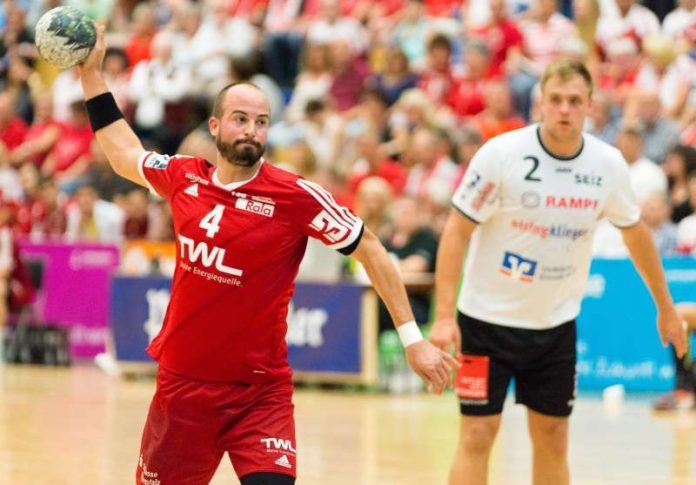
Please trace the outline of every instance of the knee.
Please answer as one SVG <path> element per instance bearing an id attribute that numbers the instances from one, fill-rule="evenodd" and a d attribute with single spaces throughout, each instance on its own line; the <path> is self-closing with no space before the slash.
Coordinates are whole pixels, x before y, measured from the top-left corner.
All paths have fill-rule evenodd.
<path id="1" fill-rule="evenodd" d="M 466 423 L 462 427 L 460 439 L 460 445 L 463 452 L 467 454 L 486 454 L 490 451 L 497 433 L 498 426 L 496 422 L 487 420 L 485 417 L 480 420 L 477 419 Z"/>
<path id="2" fill-rule="evenodd" d="M 553 420 L 555 421 L 546 422 L 542 424 L 537 424 L 530 428 L 530 432 L 532 440 L 535 446 L 539 446 L 552 452 L 560 454 L 565 454 L 568 446 L 568 425 L 567 420 Z"/>

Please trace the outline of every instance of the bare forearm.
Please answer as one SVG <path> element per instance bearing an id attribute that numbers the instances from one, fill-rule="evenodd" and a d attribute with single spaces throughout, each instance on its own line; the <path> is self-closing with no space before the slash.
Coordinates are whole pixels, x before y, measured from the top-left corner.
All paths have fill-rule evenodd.
<path id="1" fill-rule="evenodd" d="M 97 42 L 85 62 L 79 66 L 80 77 L 92 124 L 96 130 L 95 135 L 110 164 L 116 173 L 130 180 L 143 186 L 147 185 L 140 175 L 138 168 L 138 161 L 144 150 L 143 146 L 131 128 L 121 116 L 113 98 L 105 97 L 95 98 L 109 91 L 102 74 L 102 64 L 106 49 L 106 45 L 104 41 L 104 26 L 100 25 L 97 28 Z"/>
<path id="2" fill-rule="evenodd" d="M 360 244 L 352 256 L 362 263 L 374 288 L 385 304 L 393 320 L 397 326 L 403 323 L 414 319 L 403 283 L 398 272 L 391 259 L 377 237 L 366 229 Z"/>
<path id="3" fill-rule="evenodd" d="M 649 230 L 642 222 L 632 227 L 622 231 L 623 239 L 633 262 L 649 290 L 659 310 L 667 308 L 673 304 L 670 296 L 659 256 L 653 241 Z"/>
<path id="4" fill-rule="evenodd" d="M 439 244 L 436 266 L 435 285 L 435 299 L 436 303 L 435 316 L 436 320 L 451 318 L 456 304 L 456 291 L 461 272 L 464 255 L 469 242 L 470 234 L 458 230 L 452 217 L 450 217 Z"/>

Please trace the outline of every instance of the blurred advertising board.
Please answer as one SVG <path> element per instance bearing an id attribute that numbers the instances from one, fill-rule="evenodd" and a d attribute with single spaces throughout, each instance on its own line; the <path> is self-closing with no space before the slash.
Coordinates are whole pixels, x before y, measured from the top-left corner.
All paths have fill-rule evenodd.
<path id="1" fill-rule="evenodd" d="M 105 350 L 105 343 L 108 336 L 109 306 L 109 288 L 112 276 L 119 264 L 119 248 L 114 245 L 91 243 L 41 243 L 22 241 L 20 245 L 20 252 L 25 259 L 40 263 L 41 275 L 41 287 L 37 293 L 34 309 L 39 320 L 69 327 L 72 356 L 78 358 L 90 358 Z"/>
<path id="2" fill-rule="evenodd" d="M 350 283 L 325 284 L 319 283 L 296 283 L 296 290 L 289 309 L 287 338 L 288 346 L 288 358 L 297 379 L 330 382 L 348 382 L 375 383 L 377 376 L 377 340 L 376 299 L 373 292 L 363 286 Z M 152 362 L 144 349 L 160 330 L 170 296 L 171 279 L 164 277 L 132 277 L 120 275 L 113 278 L 111 298 L 111 324 L 117 361 L 125 366 Z"/>
<path id="3" fill-rule="evenodd" d="M 630 261 L 625 259 L 609 260 L 598 259 L 593 261 L 578 324 L 578 385 L 581 390 L 598 390 L 616 384 L 623 384 L 628 391 L 670 391 L 674 385 L 674 368 L 669 349 L 661 346 L 656 327 L 656 310 L 649 293 Z M 668 285 L 675 302 L 696 302 L 696 258 L 667 258 L 663 262 Z"/>

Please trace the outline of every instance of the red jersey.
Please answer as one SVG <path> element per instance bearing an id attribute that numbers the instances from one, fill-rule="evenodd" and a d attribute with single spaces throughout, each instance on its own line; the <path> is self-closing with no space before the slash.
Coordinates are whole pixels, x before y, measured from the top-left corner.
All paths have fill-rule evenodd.
<path id="1" fill-rule="evenodd" d="M 335 203 L 331 195 L 319 186 L 262 161 L 258 173 L 250 180 L 225 185 L 220 182 L 215 167 L 203 159 L 180 156 L 170 157 L 148 152 L 138 161 L 142 176 L 156 193 L 170 201 L 177 241 L 177 264 L 173 279 L 171 298 L 161 331 L 148 348 L 148 353 L 166 369 L 191 378 L 213 381 L 259 383 L 288 378 L 291 374 L 287 359 L 286 333 L 288 305 L 294 291 L 294 280 L 305 251 L 308 236 L 315 237 L 330 247 L 348 254 L 357 246 L 363 231 L 363 223 L 347 209 Z"/>

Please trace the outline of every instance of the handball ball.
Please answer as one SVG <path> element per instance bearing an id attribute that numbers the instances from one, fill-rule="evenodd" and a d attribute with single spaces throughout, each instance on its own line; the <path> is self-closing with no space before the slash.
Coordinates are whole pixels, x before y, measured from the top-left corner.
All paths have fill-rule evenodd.
<path id="1" fill-rule="evenodd" d="M 35 29 L 35 42 L 41 57 L 49 63 L 64 69 L 72 67 L 84 61 L 96 43 L 96 30 L 94 22 L 80 11 L 72 7 L 62 6 L 48 11 L 40 17 Z"/>

